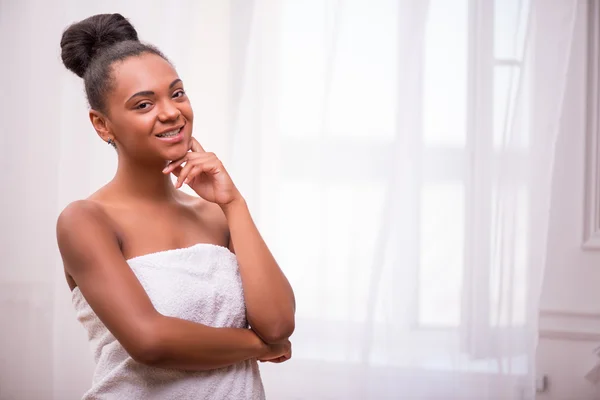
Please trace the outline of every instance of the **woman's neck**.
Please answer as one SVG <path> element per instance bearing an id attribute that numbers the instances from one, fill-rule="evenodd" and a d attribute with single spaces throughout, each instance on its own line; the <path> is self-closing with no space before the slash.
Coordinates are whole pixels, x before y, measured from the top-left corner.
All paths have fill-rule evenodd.
<path id="1" fill-rule="evenodd" d="M 139 199 L 150 199 L 154 201 L 165 201 L 172 200 L 177 192 L 171 180 L 170 174 L 166 175 L 162 173 L 162 169 L 167 165 L 166 162 L 155 163 L 148 163 L 132 162 L 120 157 L 117 171 L 115 176 L 112 181 L 112 187 L 124 196 Z"/>

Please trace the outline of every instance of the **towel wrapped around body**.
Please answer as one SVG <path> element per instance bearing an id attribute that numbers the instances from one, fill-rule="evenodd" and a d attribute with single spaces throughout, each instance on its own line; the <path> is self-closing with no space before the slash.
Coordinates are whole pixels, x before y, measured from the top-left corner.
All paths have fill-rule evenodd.
<path id="1" fill-rule="evenodd" d="M 72 300 L 79 320 L 86 329 L 96 364 L 91 389 L 84 394 L 83 400 L 125 400 L 214 399 L 261 400 L 265 398 L 257 361 L 249 360 L 224 368 L 207 371 L 193 372 L 147 366 L 134 361 L 92 310 L 79 289 L 75 288 L 72 294 Z M 202 243 L 190 247 L 153 253 L 133 258 L 127 262 L 144 288 L 157 311 L 166 316 L 175 317 L 214 327 L 248 328 L 241 280 L 235 255 L 225 247 Z"/>

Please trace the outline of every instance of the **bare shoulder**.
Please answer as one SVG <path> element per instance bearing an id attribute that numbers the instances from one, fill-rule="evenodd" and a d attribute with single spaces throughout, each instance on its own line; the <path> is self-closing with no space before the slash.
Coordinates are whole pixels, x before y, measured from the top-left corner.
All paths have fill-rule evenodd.
<path id="1" fill-rule="evenodd" d="M 62 211 L 57 220 L 56 231 L 58 246 L 67 271 L 72 272 L 72 269 L 86 264 L 79 261 L 85 260 L 108 247 L 119 249 L 117 236 L 108 216 L 100 202 L 89 200 L 79 200 L 71 203 Z"/>
<path id="2" fill-rule="evenodd" d="M 74 217 L 79 217 L 85 215 L 92 215 L 97 216 L 102 215 L 104 211 L 100 203 L 94 200 L 86 199 L 81 199 L 83 200 L 78 200 L 71 203 L 64 208 L 59 217 L 59 220 L 66 218 L 68 220 Z"/>
<path id="3" fill-rule="evenodd" d="M 207 201 L 200 197 L 196 196 L 192 196 L 185 193 L 181 193 L 184 197 L 181 198 L 186 206 L 190 207 L 198 217 L 204 220 L 210 221 L 215 224 L 227 226 L 227 222 L 224 214 L 220 206 L 214 203 Z"/>
<path id="4" fill-rule="evenodd" d="M 57 235 L 60 242 L 60 237 L 66 235 L 74 231 L 84 231 L 92 224 L 97 226 L 98 224 L 108 226 L 110 225 L 108 216 L 101 204 L 96 201 L 87 199 L 85 200 L 78 200 L 71 203 L 60 213 L 57 222 Z"/>

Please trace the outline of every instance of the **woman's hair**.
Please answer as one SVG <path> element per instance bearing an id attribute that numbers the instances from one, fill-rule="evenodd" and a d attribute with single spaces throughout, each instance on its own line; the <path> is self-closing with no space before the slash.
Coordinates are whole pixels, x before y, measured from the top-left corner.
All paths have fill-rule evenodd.
<path id="1" fill-rule="evenodd" d="M 138 56 L 144 53 L 149 53 L 157 55 L 168 61 L 166 57 L 155 47 L 140 42 L 135 29 L 128 20 L 119 14 L 98 14 L 71 25 L 63 33 L 61 40 L 61 57 L 65 67 L 84 79 L 85 89 L 90 108 L 106 113 L 106 96 L 113 89 L 112 64 L 117 61 L 122 61 L 129 57 Z"/>

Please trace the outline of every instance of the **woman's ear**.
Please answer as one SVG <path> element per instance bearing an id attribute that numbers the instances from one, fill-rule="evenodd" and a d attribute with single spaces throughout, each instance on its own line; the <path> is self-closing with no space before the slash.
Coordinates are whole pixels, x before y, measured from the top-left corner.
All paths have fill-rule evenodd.
<path id="1" fill-rule="evenodd" d="M 111 138 L 114 142 L 114 138 L 110 132 L 107 119 L 103 114 L 95 110 L 90 110 L 89 115 L 90 120 L 94 128 L 99 136 L 107 143 Z"/>

